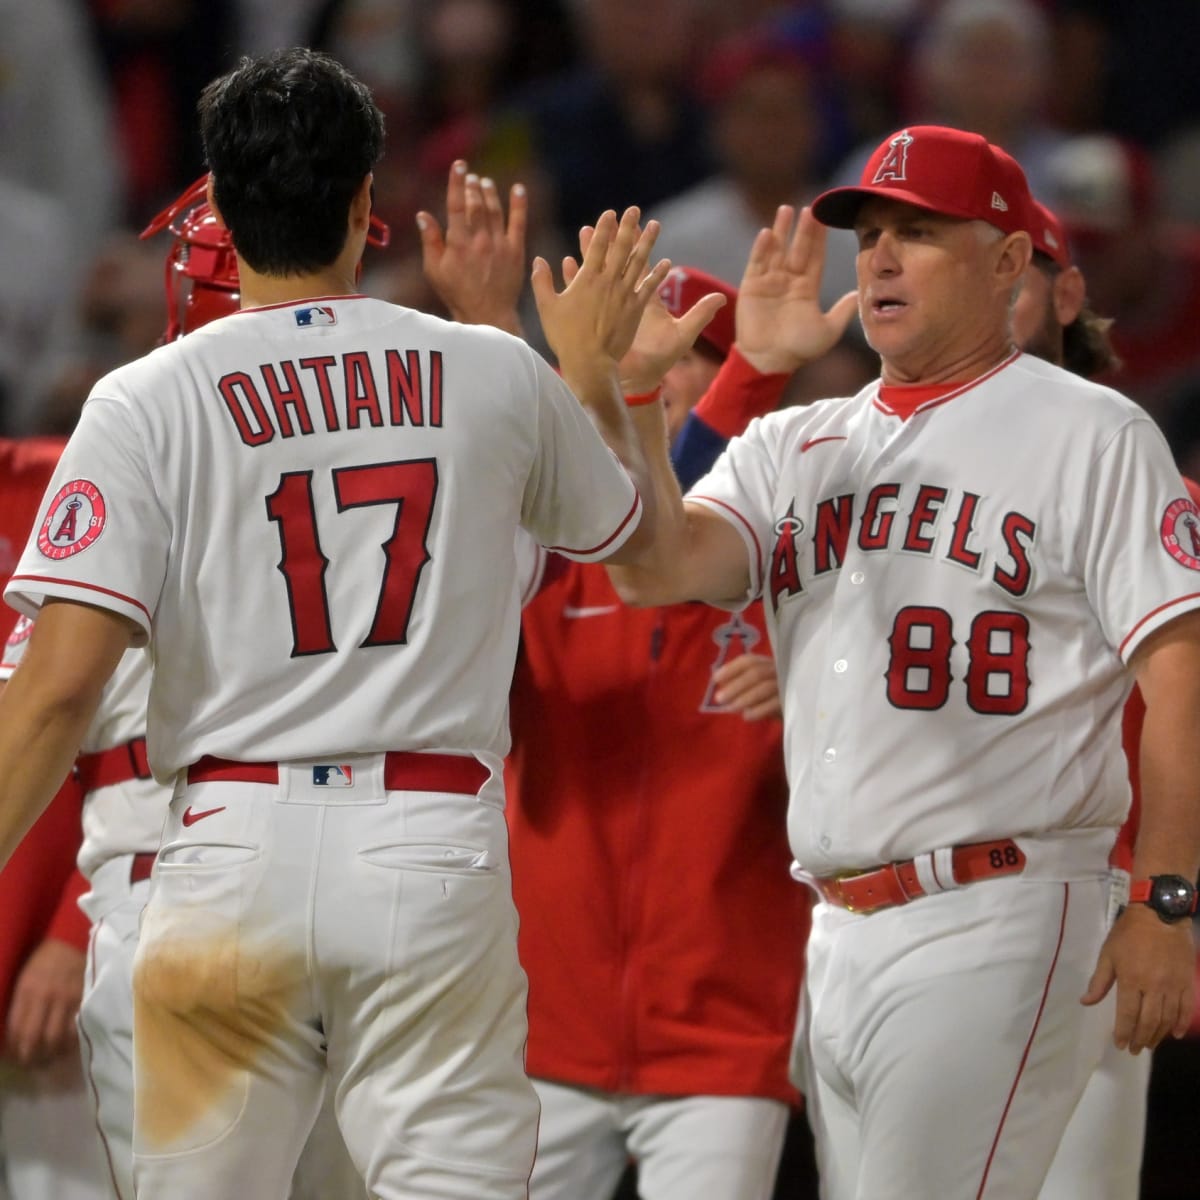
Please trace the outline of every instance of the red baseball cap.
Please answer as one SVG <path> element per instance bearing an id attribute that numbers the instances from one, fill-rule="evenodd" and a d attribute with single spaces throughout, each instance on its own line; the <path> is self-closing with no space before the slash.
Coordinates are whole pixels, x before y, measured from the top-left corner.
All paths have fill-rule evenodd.
<path id="1" fill-rule="evenodd" d="M 1071 266 L 1071 260 L 1068 239 L 1061 221 L 1049 208 L 1037 201 L 1032 201 L 1033 222 L 1029 231 L 1033 242 L 1034 249 L 1049 258 L 1058 266 L 1064 270 Z"/>
<path id="2" fill-rule="evenodd" d="M 708 273 L 692 267 L 673 267 L 660 287 L 659 294 L 669 312 L 678 318 L 705 295 L 716 292 L 725 296 L 727 301 L 700 333 L 697 341 L 704 341 L 722 360 L 726 358 L 735 340 L 735 310 L 738 292 L 735 288 Z"/>
<path id="3" fill-rule="evenodd" d="M 817 197 L 811 209 L 823 224 L 838 228 L 853 228 L 860 205 L 872 195 L 900 201 L 946 216 L 986 221 L 1006 233 L 1030 229 L 1031 198 L 1024 172 L 1012 157 L 979 135 L 944 126 L 911 126 L 887 138 L 874 152 L 864 168 L 859 186 L 834 188 Z"/>

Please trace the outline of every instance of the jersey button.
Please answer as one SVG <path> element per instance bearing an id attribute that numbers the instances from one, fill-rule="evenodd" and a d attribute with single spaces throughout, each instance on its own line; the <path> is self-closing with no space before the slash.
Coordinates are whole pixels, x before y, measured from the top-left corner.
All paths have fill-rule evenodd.
<path id="1" fill-rule="evenodd" d="M 844 659 L 839 659 L 834 664 L 833 668 L 836 673 L 845 673 L 848 668 L 848 662 Z"/>
<path id="2" fill-rule="evenodd" d="M 832 845 L 832 839 L 827 835 L 823 835 L 820 839 L 819 843 L 822 849 L 829 850 Z"/>
<path id="3" fill-rule="evenodd" d="M 837 752 L 835 748 L 829 747 L 823 753 L 823 759 L 827 762 L 833 762 L 837 756 Z"/>
<path id="4" fill-rule="evenodd" d="M 861 585 L 865 579 L 865 573 L 857 570 L 852 573 L 850 578 L 853 585 Z"/>

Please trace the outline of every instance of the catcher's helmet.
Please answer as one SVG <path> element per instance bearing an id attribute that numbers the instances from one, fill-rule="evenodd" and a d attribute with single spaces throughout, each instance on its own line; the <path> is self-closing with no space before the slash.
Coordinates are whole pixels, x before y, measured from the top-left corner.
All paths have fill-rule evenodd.
<path id="1" fill-rule="evenodd" d="M 175 239 L 165 264 L 165 287 L 168 321 L 163 341 L 168 342 L 239 309 L 240 286 L 236 256 L 230 232 L 219 224 L 206 199 L 207 174 L 196 181 L 152 220 L 139 236 L 144 240 L 168 228 Z M 390 242 L 390 227 L 372 214 L 368 243 L 384 249 Z"/>

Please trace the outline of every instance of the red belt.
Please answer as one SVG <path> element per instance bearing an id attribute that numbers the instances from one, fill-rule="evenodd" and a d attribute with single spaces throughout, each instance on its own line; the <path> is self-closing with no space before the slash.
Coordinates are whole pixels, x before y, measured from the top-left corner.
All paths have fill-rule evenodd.
<path id="1" fill-rule="evenodd" d="M 133 855 L 130 870 L 130 883 L 134 884 L 150 878 L 157 856 L 155 852 L 138 852 Z"/>
<path id="2" fill-rule="evenodd" d="M 490 770 L 474 756 L 413 752 L 387 752 L 384 761 L 384 787 L 388 790 L 422 791 L 477 794 L 490 776 Z M 279 770 L 277 763 L 254 763 L 238 762 L 206 755 L 187 768 L 188 783 L 215 782 L 242 782 L 274 784 L 278 782 Z"/>
<path id="3" fill-rule="evenodd" d="M 825 901 L 854 912 L 865 913 L 892 906 L 901 905 L 928 894 L 920 881 L 914 860 L 906 860 L 857 874 L 814 880 Z M 987 879 L 1020 873 L 1025 868 L 1026 856 L 1012 839 L 956 846 L 951 853 L 953 880 L 942 880 L 946 889 Z"/>
<path id="4" fill-rule="evenodd" d="M 146 742 L 144 738 L 138 738 L 106 751 L 81 755 L 76 760 L 75 771 L 82 788 L 85 792 L 135 779 L 148 780 L 152 777 L 146 754 Z"/>

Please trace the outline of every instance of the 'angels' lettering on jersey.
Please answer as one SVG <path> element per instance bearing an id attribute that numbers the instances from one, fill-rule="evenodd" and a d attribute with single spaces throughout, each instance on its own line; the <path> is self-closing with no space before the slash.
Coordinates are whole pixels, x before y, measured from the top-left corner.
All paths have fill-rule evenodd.
<path id="1" fill-rule="evenodd" d="M 218 380 L 218 388 L 243 443 L 254 448 L 276 439 L 312 434 L 317 428 L 328 432 L 357 429 L 364 426 L 443 426 L 443 355 L 438 351 L 397 350 L 390 348 L 383 351 L 382 360 L 366 351 L 353 351 L 338 355 L 322 355 L 259 365 L 253 372 L 243 370 L 227 373 Z"/>
<path id="2" fill-rule="evenodd" d="M 1035 520 L 1017 511 L 1007 511 L 996 519 L 980 522 L 987 515 L 980 494 L 933 484 L 888 482 L 875 485 L 864 498 L 852 492 L 820 500 L 808 521 L 797 515 L 795 499 L 775 522 L 768 574 L 768 589 L 775 612 L 784 600 L 805 593 L 805 579 L 815 579 L 840 569 L 852 547 L 865 554 L 887 551 L 941 558 L 977 573 L 989 563 L 991 582 L 1008 595 L 1019 598 L 1028 592 L 1033 574 L 1032 551 L 1038 530 Z M 805 545 L 798 540 L 807 528 L 812 531 Z"/>

